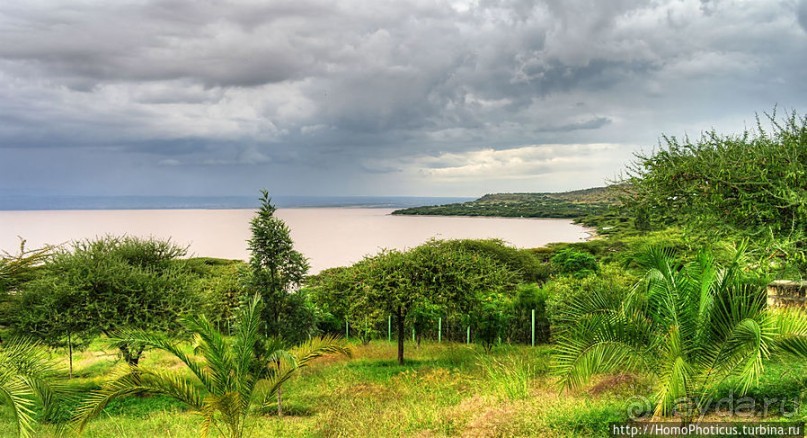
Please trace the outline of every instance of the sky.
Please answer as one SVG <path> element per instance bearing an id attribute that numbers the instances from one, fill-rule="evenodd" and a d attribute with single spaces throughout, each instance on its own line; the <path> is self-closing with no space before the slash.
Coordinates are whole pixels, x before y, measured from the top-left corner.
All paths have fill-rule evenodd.
<path id="1" fill-rule="evenodd" d="M 755 115 L 773 111 L 805 113 L 807 101 L 807 0 L 760 1 L 684 0 L 546 0 L 542 1 L 330 0 L 191 1 L 3 0 L 0 4 L 0 196 L 255 195 L 262 187 L 277 195 L 362 195 L 475 196 L 497 192 L 546 192 L 601 186 L 618 177 L 637 151 L 653 151 L 663 135 L 698 137 L 710 128 L 729 135 L 755 125 Z"/>

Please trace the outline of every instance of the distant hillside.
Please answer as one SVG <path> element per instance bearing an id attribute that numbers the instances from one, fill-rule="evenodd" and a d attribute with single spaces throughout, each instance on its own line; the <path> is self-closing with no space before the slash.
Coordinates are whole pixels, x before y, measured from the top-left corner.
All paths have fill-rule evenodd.
<path id="1" fill-rule="evenodd" d="M 601 214 L 609 207 L 618 203 L 620 189 L 615 186 L 610 186 L 556 193 L 513 193 L 487 194 L 477 200 L 466 202 L 432 206 L 417 207 L 398 210 L 391 213 L 397 215 L 425 215 L 470 216 L 520 217 L 545 218 L 572 218 L 577 219 L 593 214 Z"/>

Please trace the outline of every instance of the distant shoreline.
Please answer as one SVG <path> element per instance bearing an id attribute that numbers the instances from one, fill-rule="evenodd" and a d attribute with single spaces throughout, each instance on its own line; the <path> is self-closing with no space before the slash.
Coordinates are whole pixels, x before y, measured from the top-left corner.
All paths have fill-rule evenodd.
<path id="1" fill-rule="evenodd" d="M 578 220 L 593 215 L 600 214 L 618 202 L 619 189 L 615 186 L 606 186 L 566 192 L 550 193 L 503 193 L 487 194 L 473 201 L 435 205 L 425 205 L 396 210 L 393 215 L 402 215 L 429 216 L 433 215 L 450 216 L 491 217 L 556 218 Z"/>

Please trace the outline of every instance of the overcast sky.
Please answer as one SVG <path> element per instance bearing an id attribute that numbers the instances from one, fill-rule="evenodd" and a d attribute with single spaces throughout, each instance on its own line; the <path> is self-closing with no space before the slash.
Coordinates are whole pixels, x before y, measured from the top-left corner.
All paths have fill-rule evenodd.
<path id="1" fill-rule="evenodd" d="M 807 0 L 761 1 L 502 0 L 458 1 L 414 0 L 93 1 L 3 0 L 0 4 L 0 195 L 254 195 L 264 186 L 277 195 L 417 195 L 470 196 L 506 191 L 552 191 L 599 186 L 617 175 L 636 150 L 654 148 L 662 134 L 697 136 L 710 127 L 729 134 L 754 125 L 755 114 L 778 109 L 805 113 L 807 97 Z"/>

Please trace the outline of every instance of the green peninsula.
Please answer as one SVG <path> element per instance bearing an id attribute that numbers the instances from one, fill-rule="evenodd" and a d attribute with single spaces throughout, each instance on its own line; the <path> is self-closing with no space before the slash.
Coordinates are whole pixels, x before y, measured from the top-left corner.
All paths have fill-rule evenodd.
<path id="1" fill-rule="evenodd" d="M 393 215 L 432 215 L 455 216 L 527 217 L 532 218 L 564 218 L 579 219 L 589 216 L 602 214 L 610 207 L 618 204 L 620 192 L 618 185 L 606 186 L 558 193 L 509 193 L 487 194 L 473 201 L 435 206 L 428 206 L 408 208 L 394 211 Z"/>

